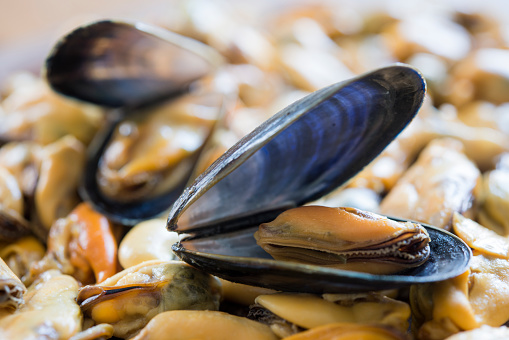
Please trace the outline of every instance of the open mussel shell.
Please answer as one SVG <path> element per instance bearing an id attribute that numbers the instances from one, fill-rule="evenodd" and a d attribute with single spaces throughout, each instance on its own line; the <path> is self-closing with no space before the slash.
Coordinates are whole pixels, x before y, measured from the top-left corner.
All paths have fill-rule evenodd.
<path id="1" fill-rule="evenodd" d="M 107 20 L 92 23 L 78 28 L 64 37 L 55 45 L 46 61 L 44 72 L 49 83 L 55 91 L 73 98 L 107 107 L 121 107 L 156 101 L 158 99 L 185 92 L 191 83 L 209 73 L 213 67 L 221 64 L 222 60 L 218 53 L 208 46 L 161 28 L 141 23 L 132 23 Z"/>
<path id="2" fill-rule="evenodd" d="M 171 32 L 164 29 L 142 23 L 133 23 L 107 20 L 95 22 L 72 31 L 57 43 L 47 58 L 44 73 L 49 85 L 59 93 L 82 101 L 115 108 L 107 112 L 107 119 L 102 129 L 97 133 L 89 147 L 85 172 L 79 192 L 82 198 L 92 204 L 94 208 L 116 223 L 131 226 L 139 222 L 156 216 L 167 210 L 182 191 L 192 174 L 192 169 L 179 177 L 174 187 L 156 195 L 127 200 L 112 198 L 102 192 L 97 174 L 103 157 L 113 138 L 116 130 L 126 121 L 147 118 L 156 109 L 192 93 L 200 92 L 204 98 L 211 95 L 223 96 L 214 89 L 203 89 L 196 83 L 205 82 L 222 66 L 223 59 L 215 50 L 197 41 Z M 196 163 L 204 143 L 193 155 L 185 159 L 186 165 Z M 222 100 L 217 109 L 217 120 L 225 112 L 224 103 Z M 173 174 L 166 175 L 156 183 L 166 180 Z"/>
<path id="3" fill-rule="evenodd" d="M 466 270 L 471 256 L 471 250 L 466 244 L 454 235 L 444 230 L 421 223 L 426 229 L 430 237 L 430 255 L 428 259 L 423 265 L 390 275 L 378 275 L 344 270 L 320 266 L 273 260 L 258 247 L 252 236 L 258 228 L 247 229 L 221 239 L 196 240 L 174 245 L 173 249 L 182 260 L 200 269 L 227 280 L 255 286 L 260 286 L 277 290 L 320 294 L 327 293 L 341 293 L 371 291 L 400 288 L 420 283 L 426 283 L 444 280 L 461 274 Z M 398 221 L 405 221 L 400 219 L 392 218 Z"/>
<path id="4" fill-rule="evenodd" d="M 106 194 L 101 186 L 109 185 L 109 182 L 101 183 L 102 179 L 98 174 L 108 148 L 114 148 L 114 140 L 117 129 L 122 129 L 121 124 L 131 117 L 137 115 L 139 111 L 147 110 L 154 111 L 153 107 L 124 108 L 121 115 L 124 119 L 111 123 L 93 142 L 89 147 L 86 165 L 79 191 L 81 197 L 92 205 L 98 211 L 114 222 L 126 226 L 133 226 L 145 220 L 156 217 L 169 210 L 173 202 L 177 199 L 188 183 L 193 175 L 193 169 L 198 160 L 214 129 L 213 122 L 208 132 L 202 132 L 204 139 L 198 147 L 182 159 L 164 169 L 151 172 L 150 167 L 142 172 L 146 182 L 119 183 L 125 187 L 125 191 L 113 196 Z M 192 98 L 192 104 L 199 105 L 201 99 L 207 100 L 212 98 L 213 105 L 206 107 L 214 111 L 217 121 L 225 111 L 225 97 L 219 92 L 211 91 L 194 95 L 188 94 L 169 101 L 163 105 L 172 105 L 177 102 Z M 137 193 L 135 197 L 125 198 L 130 192 L 135 192 L 141 188 L 141 193 Z M 153 158 L 159 156 L 150 150 L 146 150 Z M 169 178 L 173 179 L 171 186 L 164 182 Z M 157 112 L 147 113 L 145 117 L 149 119 L 149 115 Z M 154 188 L 160 189 L 159 193 L 154 193 Z M 166 140 L 163 142 L 169 144 L 173 140 Z M 180 170 L 178 166 L 184 166 L 184 170 Z M 138 133 L 146 135 L 147 131 Z M 157 129 L 164 129 L 160 125 Z"/>
<path id="5" fill-rule="evenodd" d="M 395 275 L 375 275 L 274 260 L 257 245 L 253 235 L 260 224 L 271 221 L 282 211 L 317 199 L 343 184 L 371 161 L 404 129 L 417 113 L 422 103 L 426 87 L 424 80 L 418 71 L 405 65 L 396 65 L 380 69 L 346 82 L 335 84 L 313 93 L 276 114 L 231 148 L 188 187 L 173 206 L 168 218 L 168 229 L 191 235 L 187 239 L 171 247 L 181 259 L 208 272 L 231 281 L 281 290 L 320 293 L 364 291 L 400 287 L 414 283 L 442 280 L 460 274 L 467 266 L 470 254 L 468 247 L 453 235 L 429 226 L 431 255 L 426 264 Z"/>

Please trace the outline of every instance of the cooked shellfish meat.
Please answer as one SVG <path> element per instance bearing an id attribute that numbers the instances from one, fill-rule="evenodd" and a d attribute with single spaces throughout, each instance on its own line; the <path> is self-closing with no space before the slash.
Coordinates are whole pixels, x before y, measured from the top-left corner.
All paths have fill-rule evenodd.
<path id="1" fill-rule="evenodd" d="M 269 325 L 274 333 L 283 338 L 302 330 L 311 329 L 329 324 L 340 322 L 375 325 L 390 327 L 403 333 L 408 329 L 408 320 L 410 316 L 410 306 L 406 303 L 375 294 L 354 298 L 344 303 L 328 301 L 315 295 L 305 294 L 277 293 L 279 294 L 261 295 L 256 298 L 256 304 L 251 306 L 248 317 Z"/>
<path id="2" fill-rule="evenodd" d="M 252 320 L 245 318 L 218 311 L 213 311 L 175 310 L 162 313 L 153 318 L 141 332 L 131 340 L 156 340 L 168 338 L 168 334 L 171 334 L 171 339 L 180 340 L 204 339 L 215 340 L 228 340 L 232 339 L 255 340 L 275 340 L 279 338 L 272 333 L 268 326 Z"/>
<path id="3" fill-rule="evenodd" d="M 430 284 L 416 285 L 411 288 L 410 297 L 413 318 L 412 324 L 418 339 L 443 339 L 457 332 L 474 329 L 486 325 L 496 327 L 501 326 L 509 320 L 509 305 L 507 301 L 508 293 L 507 276 L 509 265 L 507 260 L 485 255 L 476 255 L 471 260 L 469 270 L 457 277 L 443 281 Z M 489 293 L 490 299 L 486 298 Z"/>
<path id="4" fill-rule="evenodd" d="M 406 268 L 415 267 L 425 262 L 430 253 L 428 232 L 422 226 L 416 223 L 408 222 L 401 223 L 373 213 L 363 211 L 353 208 L 332 208 L 317 206 L 306 206 L 288 210 L 278 216 L 273 222 L 261 224 L 255 235 L 257 242 L 262 248 L 277 260 L 287 260 L 327 266 L 332 266 L 349 270 L 364 271 L 374 273 L 392 273 L 400 271 Z"/>
<path id="5" fill-rule="evenodd" d="M 14 242 L 8 243 L 1 247 L 0 248 L 0 256 L 6 263 L 12 271 L 23 283 L 28 284 L 30 273 L 30 269 L 33 264 L 42 259 L 45 254 L 46 250 L 43 244 L 33 236 L 26 236 Z"/>
<path id="6" fill-rule="evenodd" d="M 141 263 L 116 274 L 97 285 L 85 286 L 79 292 L 77 300 L 85 316 L 89 317 L 96 323 L 107 323 L 114 326 L 114 336 L 121 337 L 131 337 L 147 324 L 155 315 L 170 310 L 186 309 L 199 310 L 218 310 L 219 304 L 221 287 L 219 281 L 215 278 L 188 265 L 178 261 L 165 261 L 154 260 Z"/>
<path id="7" fill-rule="evenodd" d="M 61 274 L 56 270 L 51 270 L 46 272 L 36 281 L 29 287 L 27 292 L 24 296 L 25 302 L 17 311 L 0 319 L 0 339 L 67 339 L 81 331 L 83 318 L 76 300 L 79 284 L 70 276 Z"/>
<path id="8" fill-rule="evenodd" d="M 26 287 L 1 258 L 0 259 L 0 309 L 15 309 L 23 303 L 23 295 L 26 291 Z"/>
<path id="9" fill-rule="evenodd" d="M 179 235 L 175 232 L 168 232 L 165 228 L 165 220 L 161 219 L 151 219 L 139 223 L 129 230 L 120 243 L 118 249 L 118 260 L 123 268 L 128 268 L 139 264 L 145 261 L 154 260 L 161 260 L 166 261 L 175 260 L 176 256 L 170 251 L 171 245 L 179 241 Z"/>
<path id="10" fill-rule="evenodd" d="M 307 331 L 296 334 L 286 338 L 286 340 L 323 340 L 332 339 L 341 340 L 358 339 L 381 340 L 403 340 L 407 338 L 404 335 L 392 329 L 384 327 L 369 325 L 361 325 L 353 323 L 333 323 L 314 328 Z"/>
<path id="11" fill-rule="evenodd" d="M 48 250 L 46 254 L 40 261 L 33 263 L 30 269 L 30 274 L 33 280 L 39 275 L 50 269 L 56 269 L 65 274 L 72 275 L 80 284 L 84 285 L 102 281 L 118 272 L 117 243 L 113 233 L 113 226 L 107 218 L 93 209 L 90 204 L 83 202 L 74 208 L 68 216 L 57 220 L 50 229 L 48 240 Z"/>
<path id="12" fill-rule="evenodd" d="M 218 113 L 221 107 L 222 95 L 214 93 L 205 94 L 199 93 L 194 93 L 183 96 L 149 111 L 144 115 L 140 115 L 121 122 L 117 127 L 100 161 L 97 176 L 97 181 L 99 188 L 107 197 L 120 201 L 131 201 L 149 196 L 152 197 L 175 188 L 180 182 L 188 177 L 193 165 L 193 157 L 201 148 L 217 118 Z"/>
<path id="13" fill-rule="evenodd" d="M 381 202 L 380 209 L 381 214 L 428 223 L 439 228 L 450 229 L 454 212 L 467 213 L 472 208 L 475 190 L 480 178 L 480 172 L 476 166 L 463 152 L 463 146 L 457 139 L 443 138 L 432 141 L 422 152 L 417 160 L 402 177 L 391 191 Z"/>

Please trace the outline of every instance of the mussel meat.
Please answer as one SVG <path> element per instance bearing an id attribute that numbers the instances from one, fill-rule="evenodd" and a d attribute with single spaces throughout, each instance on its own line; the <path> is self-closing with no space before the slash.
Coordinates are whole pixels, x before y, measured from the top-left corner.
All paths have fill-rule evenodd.
<path id="1" fill-rule="evenodd" d="M 285 211 L 272 222 L 262 224 L 254 235 L 259 245 L 274 258 L 278 260 L 287 260 L 306 263 L 379 274 L 385 274 L 397 272 L 407 268 L 416 267 L 425 262 L 429 255 L 429 236 L 425 228 L 417 223 L 409 222 L 397 222 L 386 217 L 353 208 L 333 208 L 318 206 L 305 206 Z"/>
<path id="2" fill-rule="evenodd" d="M 84 315 L 90 318 L 96 323 L 108 323 L 114 326 L 114 335 L 118 337 L 131 337 L 147 324 L 157 314 L 170 310 L 185 309 L 198 310 L 202 309 L 217 310 L 219 306 L 220 292 L 220 284 L 217 279 L 186 264 L 178 261 L 165 261 L 154 260 L 141 263 L 116 274 L 97 285 L 84 286 L 78 293 L 77 301 Z"/>
<path id="3" fill-rule="evenodd" d="M 279 338 L 272 333 L 268 326 L 246 318 L 233 315 L 223 312 L 206 310 L 202 311 L 188 310 L 174 310 L 161 313 L 154 317 L 141 331 L 133 340 L 156 340 L 167 338 L 169 333 L 173 339 L 186 340 L 198 339 L 221 340 L 232 340 L 236 339 L 253 340 L 275 340 Z"/>
<path id="4" fill-rule="evenodd" d="M 23 294 L 26 293 L 26 287 L 1 258 L 0 259 L 0 310 L 6 309 L 10 311 L 17 309 L 24 302 L 23 298 Z"/>

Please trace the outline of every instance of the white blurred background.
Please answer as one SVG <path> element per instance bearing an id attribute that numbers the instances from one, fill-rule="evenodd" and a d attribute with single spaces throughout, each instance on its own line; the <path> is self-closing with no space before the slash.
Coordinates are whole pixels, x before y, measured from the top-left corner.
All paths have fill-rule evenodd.
<path id="1" fill-rule="evenodd" d="M 178 8 L 186 5 L 190 1 L 184 0 L 19 0 L 15 1 L 0 0 L 0 85 L 7 76 L 15 71 L 29 70 L 37 74 L 48 51 L 58 38 L 78 25 L 99 19 L 110 18 L 140 20 L 156 23 L 166 23 L 177 19 Z M 359 0 L 328 0 L 336 3 L 344 3 L 345 8 L 352 7 L 361 8 L 371 11 L 384 6 L 405 16 L 411 15 L 427 7 L 452 7 L 466 11 L 488 12 L 497 17 L 506 18 L 507 32 L 509 32 L 509 1 L 502 0 Z M 281 9 L 288 3 L 294 4 L 297 0 L 209 0 L 218 1 L 242 9 L 248 7 L 250 11 L 244 11 L 263 20 L 264 13 L 268 10 Z M 305 3 L 313 3 L 321 0 L 311 0 L 307 1 L 299 0 Z"/>

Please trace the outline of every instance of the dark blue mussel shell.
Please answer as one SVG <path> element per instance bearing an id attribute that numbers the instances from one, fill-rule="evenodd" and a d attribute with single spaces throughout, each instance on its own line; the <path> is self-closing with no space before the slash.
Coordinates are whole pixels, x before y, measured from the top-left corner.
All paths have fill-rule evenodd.
<path id="1" fill-rule="evenodd" d="M 470 249 L 453 234 L 426 225 L 431 238 L 431 256 L 424 265 L 395 275 L 375 275 L 274 260 L 257 245 L 253 236 L 259 225 L 272 220 L 282 211 L 317 199 L 345 183 L 378 155 L 409 123 L 417 113 L 423 101 L 426 85 L 418 71 L 405 65 L 396 65 L 380 69 L 346 82 L 335 84 L 311 94 L 276 114 L 236 144 L 213 164 L 187 188 L 173 206 L 168 218 L 168 228 L 191 236 L 172 248 L 181 259 L 212 274 L 231 281 L 281 290 L 316 293 L 349 292 L 402 287 L 414 283 L 438 281 L 461 274 L 465 270 L 470 258 Z"/>
<path id="2" fill-rule="evenodd" d="M 61 39 L 54 47 L 46 60 L 44 72 L 50 86 L 57 92 L 76 99 L 106 107 L 124 107 L 153 102 L 186 92 L 190 84 L 210 72 L 212 66 L 222 63 L 220 55 L 211 48 L 192 39 L 181 36 L 164 29 L 138 22 L 134 23 L 119 21 L 105 20 L 96 22 L 77 28 Z"/>
<path id="3" fill-rule="evenodd" d="M 191 174 L 170 191 L 156 197 L 146 198 L 129 201 L 121 201 L 110 198 L 103 194 L 99 188 L 96 176 L 101 159 L 117 126 L 132 116 L 146 115 L 151 108 L 189 92 L 194 82 L 215 72 L 223 62 L 221 55 L 210 47 L 194 40 L 157 27 L 138 22 L 134 23 L 119 21 L 106 20 L 96 22 L 77 28 L 64 37 L 54 46 L 45 63 L 44 74 L 51 88 L 59 93 L 72 98 L 106 107 L 116 108 L 105 112 L 107 116 L 106 122 L 89 147 L 85 173 L 79 190 L 82 198 L 90 203 L 99 211 L 115 222 L 129 226 L 166 212 L 185 187 Z M 217 111 L 219 118 L 225 109 L 222 105 Z M 196 162 L 200 153 L 198 151 L 191 161 Z"/>

